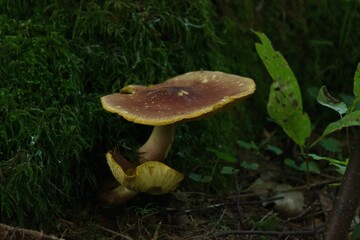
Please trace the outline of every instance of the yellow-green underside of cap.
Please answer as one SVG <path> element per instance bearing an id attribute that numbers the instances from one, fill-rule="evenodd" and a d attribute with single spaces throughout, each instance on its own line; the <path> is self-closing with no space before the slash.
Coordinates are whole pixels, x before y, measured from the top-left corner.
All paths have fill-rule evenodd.
<path id="1" fill-rule="evenodd" d="M 136 191 L 148 193 L 154 195 L 159 195 L 167 193 L 175 190 L 183 179 L 184 178 L 183 174 L 169 167 L 163 163 L 156 161 L 149 161 L 145 162 L 133 169 L 130 169 L 125 173 L 121 166 L 117 164 L 110 152 L 109 151 L 106 155 L 107 162 L 113 174 L 117 181 L 127 188 Z"/>

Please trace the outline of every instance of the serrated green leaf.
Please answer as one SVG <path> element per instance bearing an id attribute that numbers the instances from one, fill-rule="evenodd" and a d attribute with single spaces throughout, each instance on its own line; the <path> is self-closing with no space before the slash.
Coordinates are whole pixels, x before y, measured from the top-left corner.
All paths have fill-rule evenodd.
<path id="1" fill-rule="evenodd" d="M 284 57 L 279 52 L 274 50 L 269 39 L 263 33 L 255 32 L 255 34 L 260 38 L 261 44 L 256 42 L 255 46 L 258 53 L 273 80 L 270 89 L 269 102 L 268 100 L 267 108 L 269 116 L 278 124 L 282 127 L 285 132 L 293 141 L 300 146 L 304 145 L 306 138 L 311 134 L 311 123 L 307 114 L 303 112 L 302 99 L 300 90 L 295 76 Z"/>
<path id="2" fill-rule="evenodd" d="M 337 121 L 330 123 L 326 128 L 323 133 L 322 137 L 326 136 L 334 132 L 342 129 L 342 128 L 354 126 L 360 126 L 360 110 L 356 110 L 358 111 L 354 111 L 346 115 Z"/>
<path id="3" fill-rule="evenodd" d="M 348 109 L 345 103 L 333 97 L 328 91 L 326 86 L 322 86 L 319 91 L 317 98 L 318 103 L 319 103 L 324 106 L 328 107 L 336 111 L 341 115 L 347 112 Z"/>

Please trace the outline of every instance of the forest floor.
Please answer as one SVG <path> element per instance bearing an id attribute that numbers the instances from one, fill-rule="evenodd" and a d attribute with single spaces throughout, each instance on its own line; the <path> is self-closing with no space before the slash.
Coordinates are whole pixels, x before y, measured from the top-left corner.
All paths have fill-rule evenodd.
<path id="1" fill-rule="evenodd" d="M 60 218 L 56 229 L 44 230 L 48 235 L 17 229 L 17 236 L 21 233 L 32 237 L 23 239 L 150 239 L 238 239 L 264 240 L 283 239 L 322 239 L 326 220 L 333 205 L 333 200 L 337 189 L 336 184 L 340 182 L 341 176 L 327 166 L 323 166 L 320 174 L 311 174 L 290 168 L 278 160 L 283 156 L 242 150 L 239 154 L 249 160 L 260 164 L 258 169 L 254 170 L 244 169 L 232 175 L 226 176 L 227 182 L 220 187 L 213 182 L 205 184 L 186 178 L 175 192 L 159 196 L 140 194 L 133 199 L 121 206 L 105 206 L 96 200 L 92 202 L 80 212 L 73 212 L 67 213 L 68 219 Z M 14 229 L 8 231 L 15 233 Z"/>

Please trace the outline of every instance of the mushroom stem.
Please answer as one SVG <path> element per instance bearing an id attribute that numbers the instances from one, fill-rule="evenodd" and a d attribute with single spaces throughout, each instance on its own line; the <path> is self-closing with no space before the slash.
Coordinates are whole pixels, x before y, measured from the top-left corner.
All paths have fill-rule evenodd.
<path id="1" fill-rule="evenodd" d="M 124 203 L 136 196 L 138 193 L 139 192 L 135 191 L 129 189 L 122 185 L 119 186 L 111 191 L 103 192 L 101 195 L 101 199 L 105 204 L 110 205 L 119 205 Z"/>
<path id="2" fill-rule="evenodd" d="M 139 148 L 138 152 L 140 153 L 139 161 L 142 163 L 146 161 L 158 161 L 163 162 L 166 157 L 169 151 L 175 136 L 175 124 L 169 124 L 171 125 L 155 126 L 149 138 L 145 144 Z"/>

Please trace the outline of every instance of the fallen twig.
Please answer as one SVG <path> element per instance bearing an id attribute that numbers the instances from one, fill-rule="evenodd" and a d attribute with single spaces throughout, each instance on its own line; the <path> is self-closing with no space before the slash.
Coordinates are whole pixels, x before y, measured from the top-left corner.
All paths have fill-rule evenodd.
<path id="1" fill-rule="evenodd" d="M 102 226 L 98 226 L 99 229 L 103 230 L 112 234 L 116 236 L 118 236 L 122 238 L 123 239 L 129 240 L 133 240 L 134 239 L 130 237 L 115 231 L 104 227 Z"/>
<path id="2" fill-rule="evenodd" d="M 65 240 L 62 238 L 58 238 L 52 235 L 48 235 L 43 233 L 44 232 L 33 230 L 15 227 L 0 223 L 0 239 L 8 240 L 23 239 L 34 239 L 39 240 L 37 239 L 44 240 Z"/>
<path id="3" fill-rule="evenodd" d="M 275 236 L 279 238 L 287 236 L 313 236 L 324 233 L 324 228 L 318 228 L 320 229 L 312 230 L 302 230 L 282 231 L 266 231 L 246 230 L 240 230 L 226 231 L 218 232 L 214 234 L 214 237 L 226 237 L 232 235 L 260 235 Z"/>

